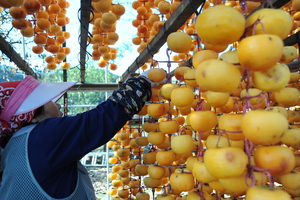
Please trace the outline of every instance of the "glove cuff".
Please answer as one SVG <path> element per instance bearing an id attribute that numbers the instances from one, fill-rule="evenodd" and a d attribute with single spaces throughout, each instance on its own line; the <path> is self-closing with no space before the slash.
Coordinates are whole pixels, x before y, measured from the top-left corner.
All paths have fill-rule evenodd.
<path id="1" fill-rule="evenodd" d="M 126 111 L 130 118 L 131 118 L 141 110 L 146 102 L 150 100 L 152 94 L 151 89 L 151 82 L 150 84 L 148 80 L 143 77 L 140 77 L 136 78 L 131 78 L 127 79 L 125 83 L 123 84 L 119 90 L 115 90 L 112 95 L 107 99 L 109 99 L 123 106 L 125 111 Z"/>

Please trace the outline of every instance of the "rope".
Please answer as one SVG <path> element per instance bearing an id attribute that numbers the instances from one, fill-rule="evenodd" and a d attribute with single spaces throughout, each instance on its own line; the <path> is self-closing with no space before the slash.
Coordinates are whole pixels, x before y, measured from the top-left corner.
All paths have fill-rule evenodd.
<path id="1" fill-rule="evenodd" d="M 151 56 L 151 57 L 155 56 L 150 52 L 149 47 L 149 45 L 147 45 L 146 48 L 148 52 Z"/>

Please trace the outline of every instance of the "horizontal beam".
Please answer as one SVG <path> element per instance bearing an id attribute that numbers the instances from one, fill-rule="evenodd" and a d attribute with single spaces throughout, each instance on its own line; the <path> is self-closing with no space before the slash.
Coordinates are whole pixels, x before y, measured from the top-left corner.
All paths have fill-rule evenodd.
<path id="1" fill-rule="evenodd" d="M 104 84 L 106 83 L 100 84 L 84 83 L 82 84 L 80 83 L 75 85 L 68 91 L 75 92 L 86 92 L 107 91 L 111 91 L 115 90 L 119 88 L 119 84 L 117 83 L 110 83 Z"/>

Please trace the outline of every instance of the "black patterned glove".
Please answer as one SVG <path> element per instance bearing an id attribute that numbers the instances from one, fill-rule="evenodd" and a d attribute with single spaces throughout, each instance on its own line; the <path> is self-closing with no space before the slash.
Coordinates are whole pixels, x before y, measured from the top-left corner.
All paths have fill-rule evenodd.
<path id="1" fill-rule="evenodd" d="M 129 117 L 131 118 L 140 111 L 143 107 L 145 103 L 145 102 L 150 100 L 152 94 L 151 89 L 151 84 L 146 78 L 140 77 L 136 77 L 138 78 L 130 78 L 125 81 L 122 85 L 119 90 L 115 90 L 112 94 L 108 99 L 117 103 L 123 106 Z"/>

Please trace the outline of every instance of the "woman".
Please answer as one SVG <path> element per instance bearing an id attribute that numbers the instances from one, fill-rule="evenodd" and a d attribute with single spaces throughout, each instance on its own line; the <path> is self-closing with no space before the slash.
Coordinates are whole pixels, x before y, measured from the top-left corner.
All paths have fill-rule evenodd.
<path id="1" fill-rule="evenodd" d="M 151 96 L 151 83 L 147 77 L 147 73 L 143 73 L 140 77 L 130 78 L 104 102 L 98 105 L 95 109 L 70 117 L 62 117 L 59 104 L 54 102 L 76 83 L 71 82 L 42 84 L 28 75 L 23 81 L 0 83 L 0 131 L 0 144 L 3 148 L 2 161 L 3 175 L 0 190 L 0 199 L 11 200 L 73 199 L 95 199 L 93 187 L 86 171 L 79 161 L 84 155 L 109 141 L 134 114 L 138 113 Z"/>

